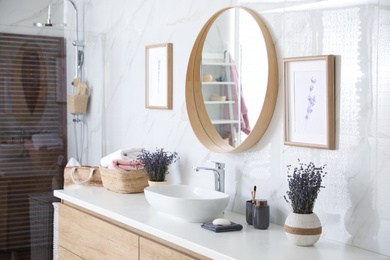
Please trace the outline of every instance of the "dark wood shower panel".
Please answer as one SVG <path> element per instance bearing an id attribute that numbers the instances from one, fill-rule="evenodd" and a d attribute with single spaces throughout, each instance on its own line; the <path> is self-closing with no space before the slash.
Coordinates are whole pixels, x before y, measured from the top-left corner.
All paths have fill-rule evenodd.
<path id="1" fill-rule="evenodd" d="M 51 193 L 53 189 L 63 188 L 63 171 L 67 156 L 66 109 L 66 56 L 63 38 L 55 37 L 0 33 L 0 259 L 1 252 L 16 251 L 36 252 L 32 247 L 43 244 L 35 238 L 40 235 L 33 233 L 32 215 L 37 213 L 30 201 L 43 192 Z M 47 202 L 51 212 L 41 212 L 42 216 L 53 214 L 50 198 Z M 42 232 L 48 231 L 41 227 Z M 52 222 L 47 224 L 49 229 Z M 42 260 L 47 257 L 38 257 Z"/>

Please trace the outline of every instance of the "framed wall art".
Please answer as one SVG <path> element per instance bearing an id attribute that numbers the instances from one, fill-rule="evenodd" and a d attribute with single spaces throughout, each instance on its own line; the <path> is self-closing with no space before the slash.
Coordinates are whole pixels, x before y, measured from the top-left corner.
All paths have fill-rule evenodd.
<path id="1" fill-rule="evenodd" d="M 317 56 L 293 58 L 283 58 L 283 65 L 284 91 L 284 144 L 289 145 L 314 148 L 327 149 L 331 150 L 335 149 L 335 128 L 334 75 L 334 55 L 324 55 L 322 56 Z"/>
<path id="2" fill-rule="evenodd" d="M 172 109 L 172 43 L 165 43 L 167 44 L 150 45 L 145 47 L 145 85 L 145 108 L 162 109 Z"/>

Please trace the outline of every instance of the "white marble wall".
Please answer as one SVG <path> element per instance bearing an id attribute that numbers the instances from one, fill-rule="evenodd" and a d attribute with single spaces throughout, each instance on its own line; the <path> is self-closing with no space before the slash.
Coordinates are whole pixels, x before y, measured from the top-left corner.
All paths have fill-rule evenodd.
<path id="1" fill-rule="evenodd" d="M 389 255 L 390 229 L 390 204 L 386 200 L 389 194 L 390 175 L 386 168 L 390 128 L 386 121 L 390 120 L 390 111 L 387 107 L 389 81 L 385 73 L 389 68 L 387 44 L 389 36 L 389 10 L 383 1 L 296 1 L 292 2 L 248 1 L 134 1 L 130 2 L 117 0 L 109 5 L 103 2 L 85 1 L 84 10 L 85 27 L 92 31 L 103 32 L 106 36 L 105 61 L 105 107 L 104 146 L 107 153 L 126 146 L 141 146 L 151 149 L 162 147 L 180 153 L 181 161 L 173 167 L 169 180 L 173 183 L 197 185 L 213 188 L 213 175 L 208 172 L 195 173 L 191 169 L 193 165 L 207 165 L 206 159 L 225 162 L 227 175 L 226 182 L 227 191 L 232 197 L 229 208 L 238 212 L 244 212 L 244 201 L 249 198 L 249 190 L 254 184 L 260 189 L 259 197 L 268 199 L 272 209 L 271 214 L 272 221 L 282 225 L 290 209 L 283 199 L 287 186 L 286 179 L 286 165 L 295 163 L 298 158 L 306 162 L 312 161 L 318 164 L 327 164 L 328 175 L 324 180 L 326 187 L 321 193 L 315 209 L 323 221 L 325 237 Z M 197 140 L 189 124 L 185 104 L 185 84 L 186 68 L 193 43 L 202 26 L 211 15 L 219 9 L 231 5 L 242 5 L 256 10 L 266 23 L 274 39 L 280 64 L 283 57 L 335 54 L 337 67 L 336 76 L 336 114 L 337 150 L 331 151 L 283 146 L 282 103 L 282 93 L 280 90 L 274 116 L 270 126 L 263 139 L 249 151 L 239 154 L 217 154 L 207 151 Z M 144 109 L 144 45 L 173 42 L 173 111 Z"/>
<path id="2" fill-rule="evenodd" d="M 169 182 L 196 185 L 212 189 L 214 181 L 211 172 L 192 172 L 192 165 L 210 165 L 206 160 L 226 162 L 226 192 L 231 195 L 229 208 L 239 213 L 244 213 L 244 201 L 250 197 L 250 188 L 257 184 L 259 198 L 268 199 L 271 207 L 271 222 L 282 224 L 291 210 L 283 198 L 287 187 L 286 164 L 294 164 L 299 157 L 303 162 L 312 161 L 317 164 L 327 164 L 328 173 L 324 180 L 325 189 L 321 191 L 315 210 L 322 220 L 324 237 L 385 254 L 390 256 L 390 204 L 388 200 L 390 183 L 390 159 L 390 82 L 390 9 L 389 2 L 384 0 L 296 1 L 272 1 L 250 0 L 246 1 L 170 0 L 114 0 L 109 2 L 101 0 L 78 0 L 77 3 L 84 15 L 83 22 L 85 29 L 101 37 L 103 43 L 87 54 L 86 59 L 89 63 L 87 79 L 97 86 L 104 80 L 104 90 L 94 87 L 96 100 L 103 100 L 104 108 L 95 107 L 95 115 L 104 114 L 103 125 L 98 120 L 91 130 L 90 145 L 102 141 L 93 136 L 95 131 L 103 133 L 103 155 L 121 148 L 131 146 L 152 149 L 159 147 L 178 152 L 182 159 L 172 167 Z M 210 152 L 201 145 L 194 134 L 188 120 L 185 103 L 185 86 L 186 68 L 193 43 L 202 27 L 209 17 L 218 10 L 231 5 L 245 6 L 257 11 L 268 27 L 274 40 L 279 62 L 280 75 L 279 94 L 273 119 L 263 138 L 251 150 L 238 154 L 218 154 Z M 281 64 L 284 57 L 308 56 L 323 54 L 336 54 L 336 151 L 331 151 L 287 146 L 283 144 Z M 144 87 L 145 45 L 162 43 L 173 42 L 173 109 L 168 111 L 145 109 L 144 98 Z M 95 63 L 104 62 L 104 72 L 94 68 Z M 16 3 L 7 5 L 17 17 Z M 100 158 L 91 158 L 90 162 L 94 164 Z M 98 55 L 100 51 L 104 52 L 103 59 Z M 11 0 L 2 0 L 1 5 L 5 2 L 15 2 Z"/>

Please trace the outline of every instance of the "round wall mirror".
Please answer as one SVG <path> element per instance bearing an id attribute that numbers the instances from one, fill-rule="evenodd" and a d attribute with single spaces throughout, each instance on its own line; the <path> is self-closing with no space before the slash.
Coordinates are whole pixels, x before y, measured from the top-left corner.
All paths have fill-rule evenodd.
<path id="1" fill-rule="evenodd" d="M 272 39 L 265 25 L 255 12 L 243 7 L 230 7 L 221 10 L 212 16 L 203 27 L 196 40 L 190 58 L 187 71 L 186 88 L 186 102 L 190 123 L 196 135 L 202 144 L 211 151 L 220 153 L 233 152 L 241 152 L 251 147 L 260 140 L 267 128 L 274 112 L 278 88 L 278 73 L 276 55 Z"/>

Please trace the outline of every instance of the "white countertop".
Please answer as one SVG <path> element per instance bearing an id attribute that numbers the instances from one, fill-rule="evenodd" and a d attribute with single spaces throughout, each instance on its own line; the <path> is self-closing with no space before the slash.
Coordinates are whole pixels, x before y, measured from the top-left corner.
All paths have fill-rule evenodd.
<path id="1" fill-rule="evenodd" d="M 232 221 L 243 225 L 243 230 L 223 233 L 215 233 L 201 228 L 199 223 L 188 223 L 180 222 L 169 217 L 156 212 L 148 203 L 143 193 L 133 194 L 120 194 L 109 191 L 104 188 L 92 187 L 85 187 L 77 189 L 57 190 L 53 194 L 59 198 L 130 226 L 195 252 L 213 259 L 321 259 L 351 259 L 355 260 L 389 259 L 389 257 L 322 238 L 313 247 L 303 247 L 295 246 L 287 240 L 282 226 L 271 224 L 267 230 L 256 229 L 246 223 L 245 216 L 234 212 L 226 211 L 224 217 Z"/>

